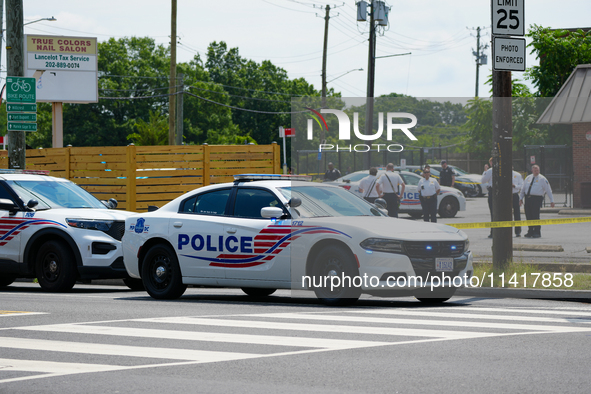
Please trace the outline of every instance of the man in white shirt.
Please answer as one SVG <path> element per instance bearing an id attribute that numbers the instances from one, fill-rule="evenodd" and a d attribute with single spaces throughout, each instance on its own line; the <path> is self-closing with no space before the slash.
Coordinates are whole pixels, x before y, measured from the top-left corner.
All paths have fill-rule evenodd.
<path id="1" fill-rule="evenodd" d="M 383 198 L 387 203 L 388 215 L 391 217 L 398 217 L 398 213 L 400 200 L 404 193 L 405 188 L 405 184 L 404 182 L 398 173 L 394 172 L 394 165 L 389 162 L 386 168 L 386 173 L 380 176 L 376 184 L 376 188 L 379 196 Z"/>
<path id="2" fill-rule="evenodd" d="M 492 156 L 489 160 L 489 168 L 485 170 L 482 176 L 481 180 L 482 188 L 486 185 L 488 192 L 488 196 L 487 196 L 490 215 L 491 217 L 491 223 L 493 220 L 493 204 L 492 197 L 493 199 L 492 186 L 492 174 L 493 166 L 492 164 L 493 160 Z M 492 227 L 491 229 L 488 238 L 492 238 Z"/>
<path id="3" fill-rule="evenodd" d="M 520 173 L 513 170 L 512 175 L 512 201 L 514 220 L 519 221 L 521 220 L 520 207 L 520 202 L 519 204 L 520 199 L 519 194 L 521 191 L 523 184 L 523 179 Z M 515 236 L 520 238 L 521 234 L 521 227 L 516 225 L 515 230 Z"/>
<path id="4" fill-rule="evenodd" d="M 547 193 L 550 199 L 552 209 L 555 206 L 552 191 L 549 182 L 544 176 L 540 174 L 540 170 L 538 165 L 532 165 L 532 174 L 526 177 L 522 188 L 520 192 L 520 205 L 524 204 L 524 198 L 525 200 L 525 214 L 527 220 L 540 220 L 540 210 L 544 199 L 544 195 Z M 529 226 L 528 231 L 525 237 L 532 238 L 541 238 L 541 226 Z"/>
<path id="5" fill-rule="evenodd" d="M 370 203 L 374 203 L 379 196 L 375 186 L 377 181 L 377 167 L 372 167 L 369 171 L 369 175 L 361 180 L 359 184 L 359 192 L 362 193 L 364 199 L 370 202 Z"/>
<path id="6" fill-rule="evenodd" d="M 440 191 L 440 186 L 436 179 L 430 177 L 430 170 L 425 169 L 423 173 L 424 178 L 419 181 L 418 186 L 423 213 L 423 220 L 426 222 L 430 221 L 436 224 L 437 220 L 436 216 L 437 214 L 437 196 Z"/>

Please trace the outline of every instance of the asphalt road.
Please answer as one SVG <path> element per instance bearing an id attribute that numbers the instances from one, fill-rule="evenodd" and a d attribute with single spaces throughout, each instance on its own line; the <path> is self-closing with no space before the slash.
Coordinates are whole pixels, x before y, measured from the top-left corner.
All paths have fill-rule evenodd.
<path id="1" fill-rule="evenodd" d="M 322 306 L 313 298 L 292 298 L 288 290 L 264 299 L 250 299 L 238 290 L 190 288 L 180 300 L 166 302 L 153 300 L 143 292 L 132 292 L 122 286 L 78 285 L 68 294 L 46 294 L 33 283 L 17 283 L 0 293 L 0 393 L 250 393 L 254 392 L 309 393 L 489 393 L 510 392 L 587 393 L 591 384 L 588 364 L 591 335 L 591 304 L 542 300 L 491 299 L 456 296 L 444 306 L 429 307 L 411 298 L 390 299 L 362 298 L 355 307 L 333 308 Z"/>

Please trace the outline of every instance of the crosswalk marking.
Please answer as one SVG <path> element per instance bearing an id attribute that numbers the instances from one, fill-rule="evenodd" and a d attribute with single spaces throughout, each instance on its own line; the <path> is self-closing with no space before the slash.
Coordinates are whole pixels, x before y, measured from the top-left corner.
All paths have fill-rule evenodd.
<path id="1" fill-rule="evenodd" d="M 563 317 L 559 318 L 535 316 L 515 316 L 488 314 L 478 314 L 472 313 L 468 314 L 464 313 L 456 313 L 421 311 L 413 310 L 377 310 L 359 310 L 351 311 L 351 313 L 362 314 L 390 315 L 405 316 L 437 317 L 450 318 L 461 318 L 476 319 L 499 320 L 522 321 L 553 323 L 572 323 L 574 319 Z M 591 314 L 588 319 L 576 319 L 577 323 L 591 323 Z"/>
<path id="2" fill-rule="evenodd" d="M 23 327 L 19 329 L 31 331 L 53 332 L 118 336 L 127 336 L 132 337 L 200 341 L 250 344 L 301 347 L 310 347 L 332 349 L 345 349 L 387 345 L 390 342 L 383 342 L 356 340 L 343 340 L 322 338 L 278 336 L 247 334 L 235 334 L 204 332 L 168 330 L 120 327 L 80 325 L 81 324 L 61 324 L 53 325 Z"/>
<path id="3" fill-rule="evenodd" d="M 330 316 L 330 320 L 334 321 L 345 322 L 379 323 L 394 324 L 417 324 L 431 326 L 462 327 L 493 329 L 533 330 L 538 331 L 569 332 L 575 332 L 590 331 L 591 328 L 560 326 L 522 324 L 483 322 L 436 320 L 401 319 L 375 317 L 339 316 Z M 274 314 L 255 314 L 250 316 L 263 317 L 284 318 L 288 319 L 327 320 L 325 316 L 310 314 L 304 314 L 282 313 L 276 313 Z M 463 333 L 456 331 L 443 331 L 437 330 L 434 332 L 451 333 Z M 478 337 L 479 333 L 473 332 L 469 334 L 475 334 L 474 337 Z M 433 330 L 421 330 L 420 331 L 428 332 Z M 424 316 L 430 316 L 427 312 Z"/>
<path id="4" fill-rule="evenodd" d="M 454 339 L 475 338 L 491 336 L 495 336 L 495 333 L 433 330 L 390 327 L 360 326 L 356 325 L 314 324 L 273 322 L 265 321 L 232 320 L 208 318 L 184 317 L 177 317 L 175 318 L 160 318 L 138 319 L 140 321 L 157 323 L 161 322 L 180 324 L 217 326 L 228 327 L 239 327 L 282 330 L 320 332 L 343 333 L 366 334 L 393 336 L 412 336 Z M 336 320 L 334 315 L 318 317 L 318 320 L 325 320 L 329 322 Z M 265 317 L 276 316 L 274 314 L 256 314 L 250 316 Z M 302 319 L 308 318 L 304 314 L 297 314 L 291 318 Z M 285 316 L 280 316 L 286 314 L 278 314 L 280 318 Z"/>
<path id="5" fill-rule="evenodd" d="M 42 312 L 38 312 L 18 311 L 12 311 L 0 310 L 0 317 L 8 316 L 25 315 L 34 315 L 45 314 L 47 313 Z"/>
<path id="6" fill-rule="evenodd" d="M 261 313 L 233 315 L 164 317 L 13 327 L 3 328 L 0 345 L 0 384 L 10 382 L 82 373 L 96 373 L 121 370 L 230 361 L 307 354 L 329 351 L 415 344 L 442 341 L 520 335 L 591 332 L 591 314 L 584 311 L 550 311 L 546 310 L 474 307 L 448 308 L 354 308 L 317 311 L 313 310 L 291 313 Z M 193 349 L 196 345 L 209 342 L 265 346 L 269 347 L 250 346 L 247 352 Z M 96 363 L 97 356 L 127 357 L 125 365 Z M 59 334 L 82 335 L 83 342 L 57 340 Z M 21 350 L 19 360 L 6 358 L 4 349 Z M 158 340 L 179 341 L 176 348 L 158 347 Z M 43 360 L 25 360 L 26 355 L 46 352 Z M 43 334 L 44 339 L 22 338 L 23 332 Z M 133 345 L 123 345 L 112 343 L 116 337 L 133 341 Z M 68 362 L 67 353 L 77 354 L 78 363 Z M 19 333 L 19 337 L 10 337 L 12 331 Z M 11 372 L 4 380 L 2 372 Z M 63 361 L 52 361 L 50 357 L 55 357 Z M 254 333 L 240 332 L 249 329 Z M 18 377 L 18 371 L 26 374 Z M 146 359 L 157 362 L 146 363 Z"/>

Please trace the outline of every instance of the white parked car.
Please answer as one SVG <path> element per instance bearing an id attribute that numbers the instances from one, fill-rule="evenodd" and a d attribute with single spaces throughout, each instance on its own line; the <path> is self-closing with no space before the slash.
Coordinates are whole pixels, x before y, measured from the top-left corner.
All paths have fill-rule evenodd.
<path id="1" fill-rule="evenodd" d="M 48 176 L 44 172 L 0 170 L 0 287 L 8 286 L 18 278 L 36 278 L 43 290 L 57 292 L 70 290 L 78 280 L 122 278 L 130 288 L 138 288 L 142 284 L 130 278 L 125 269 L 120 241 L 124 232 L 124 220 L 133 213 L 108 209 L 116 207 L 116 201 L 102 202 L 69 180 Z"/>
<path id="2" fill-rule="evenodd" d="M 451 298 L 457 287 L 465 285 L 473 273 L 472 258 L 467 237 L 462 231 L 442 224 L 404 221 L 388 217 L 373 205 L 339 187 L 317 183 L 296 181 L 291 177 L 267 175 L 236 176 L 236 182 L 202 187 L 179 197 L 155 211 L 133 215 L 126 220 L 126 230 L 123 242 L 125 266 L 132 277 L 142 279 L 148 294 L 157 299 L 173 299 L 182 296 L 188 284 L 240 288 L 250 296 L 268 296 L 277 289 L 312 290 L 327 305 L 340 305 L 352 303 L 363 293 L 384 296 L 414 295 L 422 301 L 441 302 Z M 451 284 L 450 277 L 462 277 Z"/>
<path id="3" fill-rule="evenodd" d="M 420 176 L 411 172 L 403 171 L 398 173 L 403 179 L 406 185 L 404 194 L 401 200 L 399 210 L 400 213 L 407 213 L 414 218 L 420 218 L 422 215 L 422 209 L 419 198 L 418 184 L 421 178 Z M 458 211 L 464 211 L 466 202 L 464 195 L 457 189 L 450 187 L 441 186 L 441 191 L 437 199 L 439 217 L 446 218 L 455 217 Z M 357 171 L 339 178 L 333 182 L 329 183 L 343 187 L 357 195 L 363 198 L 363 194 L 359 192 L 359 184 L 362 179 L 369 175 L 369 170 Z M 378 169 L 378 177 L 385 173 L 385 169 Z"/>

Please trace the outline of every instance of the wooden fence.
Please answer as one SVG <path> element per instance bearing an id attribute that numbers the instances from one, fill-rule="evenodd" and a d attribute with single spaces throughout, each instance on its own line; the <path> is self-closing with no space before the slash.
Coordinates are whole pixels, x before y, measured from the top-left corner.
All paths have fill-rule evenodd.
<path id="1" fill-rule="evenodd" d="M 26 169 L 31 170 L 50 170 L 50 175 L 70 179 L 100 199 L 116 198 L 119 203 L 118 209 L 140 212 L 147 211 L 149 205 L 161 206 L 175 198 L 193 189 L 208 185 L 233 181 L 233 175 L 244 173 L 257 173 L 272 174 L 281 172 L 280 149 L 278 144 L 274 143 L 270 145 L 217 145 L 148 146 L 102 147 L 76 147 L 37 149 L 26 150 Z M 8 168 L 8 151 L 0 151 L 0 168 Z"/>

